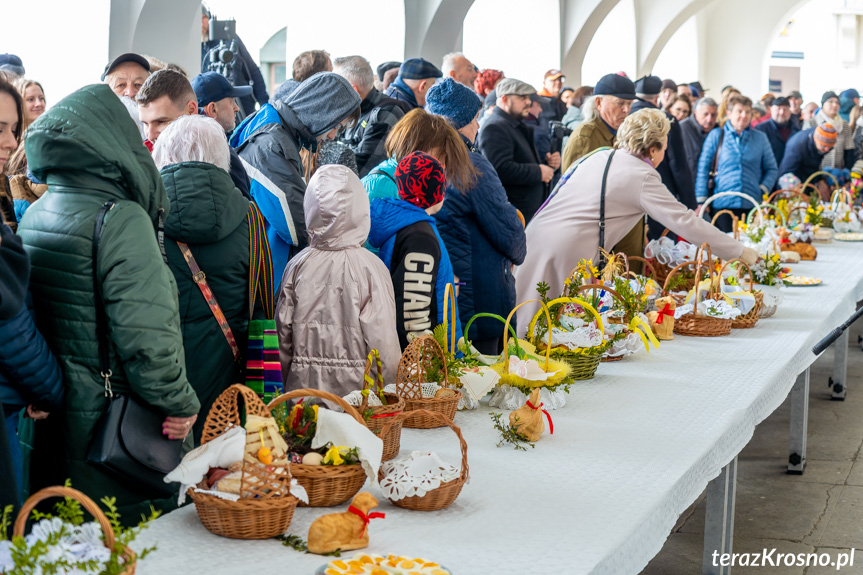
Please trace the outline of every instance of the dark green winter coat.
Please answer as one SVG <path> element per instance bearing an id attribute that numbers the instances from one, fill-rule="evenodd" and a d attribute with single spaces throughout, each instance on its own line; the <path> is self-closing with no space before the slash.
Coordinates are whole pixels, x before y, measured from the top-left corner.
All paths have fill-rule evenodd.
<path id="1" fill-rule="evenodd" d="M 177 283 L 179 298 L 180 316 L 188 377 L 201 403 L 201 413 L 206 414 L 219 394 L 232 384 L 240 382 L 242 365 L 246 352 L 249 308 L 248 301 L 249 251 L 249 202 L 234 185 L 228 173 L 212 164 L 189 162 L 164 167 L 161 174 L 172 207 L 166 222 L 166 249 L 169 265 Z M 235 363 L 231 349 L 207 302 L 192 277 L 192 273 L 178 246 L 177 240 L 187 244 L 227 320 L 241 353 L 241 360 Z M 194 427 L 195 439 L 199 442 L 205 418 L 200 416 Z"/>
<path id="2" fill-rule="evenodd" d="M 117 204 L 106 216 L 96 269 L 108 316 L 113 390 L 130 392 L 168 416 L 187 417 L 198 413 L 200 404 L 186 376 L 176 286 L 170 270 L 161 257 L 156 236 L 159 209 L 168 209 L 168 200 L 161 178 L 124 106 L 105 84 L 85 87 L 57 103 L 29 128 L 25 147 L 31 171 L 50 187 L 43 197 L 28 209 L 18 228 L 32 262 L 31 285 L 38 325 L 63 369 L 66 394 L 64 410 L 39 423 L 33 473 L 44 483 L 60 482 L 68 476 L 74 485 L 95 499 L 115 495 L 125 523 L 137 521 L 139 512 L 150 503 L 148 495 L 136 490 L 135 484 L 104 475 L 88 464 L 84 458 L 96 424 L 108 405 L 99 371 L 91 252 L 94 227 L 100 206 L 112 198 Z M 169 507 L 169 500 L 159 500 L 156 507 Z"/>

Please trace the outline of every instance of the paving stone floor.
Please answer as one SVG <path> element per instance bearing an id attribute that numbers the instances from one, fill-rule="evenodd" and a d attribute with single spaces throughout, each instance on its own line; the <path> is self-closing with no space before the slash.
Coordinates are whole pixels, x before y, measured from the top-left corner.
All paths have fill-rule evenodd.
<path id="1" fill-rule="evenodd" d="M 848 363 L 848 393 L 845 402 L 831 401 L 827 381 L 832 372 L 833 354 L 831 348 L 816 361 L 810 372 L 810 404 L 807 452 L 809 464 L 803 476 L 786 475 L 789 434 L 789 399 L 758 426 L 753 438 L 739 456 L 735 526 L 732 549 L 736 553 L 759 553 L 764 549 L 776 548 L 778 553 L 829 553 L 835 559 L 838 554 L 856 548 L 854 566 L 845 567 L 837 573 L 863 575 L 863 354 L 857 341 L 863 322 L 858 322 L 851 329 Z M 705 501 L 703 495 L 680 517 L 661 551 L 640 575 L 696 575 L 701 573 Z M 838 572 L 835 567 L 783 567 L 733 567 L 733 575 L 819 575 Z"/>

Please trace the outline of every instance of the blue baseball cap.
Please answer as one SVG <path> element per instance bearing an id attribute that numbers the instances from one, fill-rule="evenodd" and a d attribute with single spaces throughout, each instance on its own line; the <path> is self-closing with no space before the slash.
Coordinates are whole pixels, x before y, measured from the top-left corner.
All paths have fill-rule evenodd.
<path id="1" fill-rule="evenodd" d="M 439 78 L 444 75 L 434 64 L 422 58 L 413 58 L 407 60 L 400 66 L 398 76 L 403 80 L 409 79 L 418 80 L 433 78 Z"/>
<path id="2" fill-rule="evenodd" d="M 192 79 L 191 83 L 196 95 L 198 102 L 198 106 L 203 108 L 209 104 L 229 97 L 234 98 L 247 96 L 252 93 L 252 86 L 233 86 L 228 79 L 216 72 L 211 72 L 213 71 L 200 74 Z"/>

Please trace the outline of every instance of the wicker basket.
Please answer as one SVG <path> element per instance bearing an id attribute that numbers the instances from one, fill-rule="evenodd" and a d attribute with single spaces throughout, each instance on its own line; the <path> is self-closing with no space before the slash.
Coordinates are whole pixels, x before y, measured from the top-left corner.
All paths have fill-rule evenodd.
<path id="1" fill-rule="evenodd" d="M 599 330 L 604 333 L 601 316 L 590 304 L 580 299 L 563 297 L 549 302 L 534 315 L 528 327 L 527 332 L 529 338 L 533 338 L 535 325 L 540 316 L 545 312 L 548 320 L 548 343 L 544 346 L 547 354 L 546 367 L 550 355 L 569 364 L 572 370 L 569 376 L 570 380 L 584 380 L 593 378 L 602 360 L 602 353 L 588 354 L 578 350 L 571 350 L 561 346 L 549 349 L 552 343 L 551 332 L 551 323 L 547 308 L 558 303 L 573 303 L 581 306 L 595 316 Z M 617 293 L 598 284 L 588 284 L 579 288 L 579 290 L 592 287 L 599 287 L 615 294 Z M 504 337 L 504 355 L 505 365 L 508 369 L 508 359 L 506 337 L 506 331 Z M 540 350 L 539 344 L 536 350 Z"/>
<path id="2" fill-rule="evenodd" d="M 380 436 L 383 442 L 383 448 L 382 461 L 390 460 L 396 456 L 400 448 L 400 440 L 402 425 L 400 421 L 397 425 L 390 426 L 387 435 L 381 435 L 382 430 L 389 418 L 404 412 L 405 402 L 396 394 L 383 393 L 383 380 L 381 360 L 377 350 L 372 350 L 367 359 L 363 383 L 363 399 L 359 411 L 363 416 L 365 424 L 369 429 Z M 386 405 L 368 407 L 370 393 L 377 393 L 386 399 Z M 371 375 L 373 360 L 377 370 L 377 376 L 374 380 Z M 365 415 L 370 412 L 370 417 L 366 420 Z"/>
<path id="3" fill-rule="evenodd" d="M 445 416 L 449 421 L 453 421 L 462 393 L 453 389 L 454 394 L 446 397 L 422 398 L 422 384 L 427 382 L 427 373 L 431 371 L 434 358 L 439 360 L 442 373 L 442 381 L 438 382 L 442 388 L 449 389 L 446 355 L 432 335 L 415 338 L 406 348 L 398 366 L 396 386 L 396 394 L 405 400 L 405 412 L 420 410 L 426 412 L 437 412 Z M 439 418 L 431 417 L 416 417 L 404 421 L 404 428 L 430 429 L 444 426 Z"/>
<path id="4" fill-rule="evenodd" d="M 362 487 L 366 480 L 366 475 L 361 463 L 335 466 L 291 464 L 291 473 L 305 489 L 309 500 L 308 504 L 300 502 L 300 507 L 327 507 L 341 504 L 352 498 Z M 365 426 L 365 423 L 355 408 L 336 395 L 319 390 L 309 389 L 299 389 L 281 395 L 273 399 L 267 407 L 271 409 L 289 400 L 310 397 L 327 400 L 336 404 L 357 421 Z"/>
<path id="5" fill-rule="evenodd" d="M 764 294 L 761 290 L 756 292 L 756 298 L 760 297 L 761 301 L 760 318 L 769 318 L 775 315 L 778 308 L 778 304 L 767 304 L 764 300 Z"/>
<path id="6" fill-rule="evenodd" d="M 675 320 L 674 333 L 681 335 L 686 335 L 700 337 L 716 337 L 730 334 L 732 319 L 721 319 L 699 315 L 697 308 L 699 290 L 696 288 L 693 304 L 693 312 L 680 317 Z M 701 269 L 705 264 L 702 260 L 703 254 L 707 254 L 707 266 L 710 280 L 709 295 L 719 297 L 714 291 L 715 287 L 712 254 L 708 245 L 704 243 L 699 250 L 695 262 L 687 262 L 679 265 L 669 275 L 665 283 L 664 289 L 666 293 L 670 280 L 679 269 L 684 266 L 694 265 L 696 269 L 695 286 L 699 285 L 701 278 Z"/>
<path id="7" fill-rule="evenodd" d="M 724 209 L 716 212 L 713 216 L 711 220 L 711 224 L 715 226 L 717 220 L 721 215 L 726 214 L 732 217 L 732 227 L 733 235 L 734 239 L 739 239 L 740 234 L 739 227 L 739 218 L 734 212 L 729 209 Z"/>
<path id="8" fill-rule="evenodd" d="M 582 360 L 577 367 L 573 362 L 569 364 L 573 367 L 573 371 L 576 376 L 579 372 L 587 374 L 592 368 L 594 374 L 598 367 L 598 363 L 619 361 L 625 358 L 624 356 L 608 357 L 606 352 L 600 355 L 600 360 L 595 367 L 592 361 L 588 361 L 591 357 L 582 355 Z M 587 284 L 580 286 L 577 290 L 577 294 L 590 289 L 600 289 L 608 292 L 614 296 L 618 301 L 623 302 L 622 298 L 617 291 L 600 284 Z M 624 260 L 626 263 L 627 275 L 635 273 L 629 271 L 629 259 L 624 254 Z M 630 314 L 627 313 L 623 319 L 624 324 L 628 326 L 631 319 Z M 652 265 L 642 258 L 638 258 L 649 266 Z M 582 378 L 575 377 L 575 379 L 588 379 L 593 376 L 592 375 Z M 636 255 L 631 259 L 637 259 Z"/>
<path id="9" fill-rule="evenodd" d="M 240 491 L 245 496 L 237 501 L 230 501 L 205 493 L 198 493 L 192 487 L 186 492 L 194 503 L 200 520 L 207 530 L 217 535 L 237 539 L 266 539 L 285 533 L 290 523 L 299 500 L 290 495 L 291 472 L 290 465 L 275 465 L 251 464 L 244 461 Z M 253 390 L 243 385 L 235 384 L 230 387 L 217 398 L 206 418 L 202 438 L 202 445 L 214 439 L 232 427 L 242 425 L 237 401 L 242 398 L 246 415 L 269 417 L 271 413 Z"/>
<path id="10" fill-rule="evenodd" d="M 453 503 L 460 493 L 468 478 L 469 470 L 467 456 L 467 445 L 462 435 L 460 428 L 456 426 L 441 413 L 419 410 L 401 413 L 386 424 L 390 426 L 403 422 L 407 428 L 411 419 L 421 418 L 438 420 L 439 424 L 435 427 L 449 426 L 459 439 L 462 454 L 460 473 L 458 478 L 442 484 L 436 489 L 426 493 L 423 497 L 415 496 L 407 497 L 397 500 L 390 500 L 393 505 L 406 509 L 420 511 L 436 511 L 446 508 Z M 383 480 L 383 472 L 379 471 L 379 480 Z"/>
<path id="11" fill-rule="evenodd" d="M 49 498 L 58 497 L 65 497 L 73 499 L 80 503 L 88 513 L 90 513 L 102 529 L 105 538 L 104 543 L 106 548 L 113 550 L 116 544 L 114 531 L 107 517 L 98 505 L 81 491 L 66 486 L 54 486 L 42 489 L 28 498 L 18 513 L 13 529 L 13 537 L 23 537 L 26 524 L 29 516 L 38 504 Z M 120 575 L 135 575 L 137 558 L 133 550 L 124 546 L 122 554 L 125 559 L 124 568 Z"/>
<path id="12" fill-rule="evenodd" d="M 761 305 L 763 304 L 763 293 L 759 292 L 755 292 L 750 268 L 742 259 L 733 259 L 727 261 L 720 270 L 720 276 L 729 264 L 733 262 L 738 262 L 740 267 L 738 267 L 738 279 L 742 278 L 741 268 L 745 267 L 749 280 L 749 289 L 755 299 L 755 306 L 748 312 L 744 315 L 741 315 L 732 320 L 732 329 L 745 329 L 754 327 L 760 318 Z"/>

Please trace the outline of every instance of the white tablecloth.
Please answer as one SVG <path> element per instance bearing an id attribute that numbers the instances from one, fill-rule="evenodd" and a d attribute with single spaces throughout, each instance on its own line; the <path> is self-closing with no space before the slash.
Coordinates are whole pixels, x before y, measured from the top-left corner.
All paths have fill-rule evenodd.
<path id="1" fill-rule="evenodd" d="M 784 289 L 785 300 L 775 316 L 748 330 L 734 330 L 730 336 L 705 339 L 679 336 L 649 354 L 601 365 L 595 379 L 574 385 L 565 408 L 552 412 L 555 435 L 545 435 L 532 451 L 518 452 L 508 447 L 499 448 L 485 405 L 475 412 L 459 412 L 455 418 L 468 444 L 471 480 L 451 508 L 431 513 L 404 511 L 384 501 L 377 486 L 365 487 L 379 498 L 387 519 L 371 521 L 371 553 L 421 556 L 446 565 L 457 574 L 515 573 L 636 574 L 659 552 L 678 517 L 749 441 L 755 427 L 785 400 L 797 375 L 815 361 L 810 347 L 854 312 L 856 301 L 863 299 L 863 243 L 818 245 L 818 261 L 791 265 L 795 273 L 823 278 L 822 287 Z M 156 543 L 159 550 L 138 564 L 139 575 L 178 573 L 237 574 L 242 573 L 313 573 L 327 558 L 299 553 L 274 541 L 238 541 L 213 536 L 202 527 L 192 505 L 159 518 L 135 543 L 136 549 Z M 458 443 L 450 429 L 402 431 L 402 450 L 433 449 L 452 464 L 459 464 Z M 333 509 L 298 509 L 288 532 L 306 538 L 311 521 L 325 513 L 345 510 L 345 506 Z"/>

